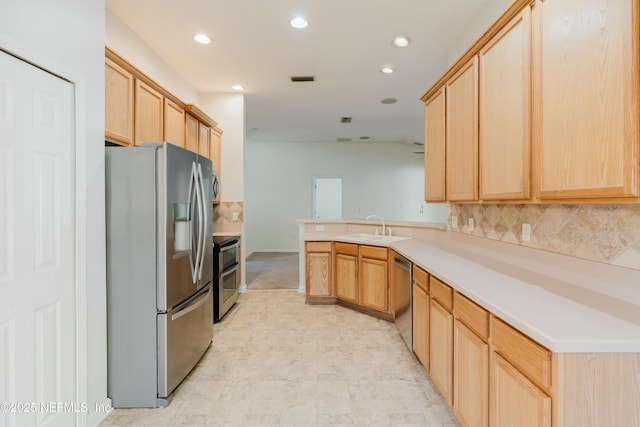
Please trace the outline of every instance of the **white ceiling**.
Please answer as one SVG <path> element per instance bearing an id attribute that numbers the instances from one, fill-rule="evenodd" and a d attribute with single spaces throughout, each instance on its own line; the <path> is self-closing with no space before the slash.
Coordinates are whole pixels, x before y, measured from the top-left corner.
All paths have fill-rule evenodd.
<path id="1" fill-rule="evenodd" d="M 332 142 L 339 138 L 352 138 L 357 142 L 363 135 L 375 142 L 401 142 L 409 144 L 423 141 L 423 105 L 419 98 L 447 68 L 447 50 L 489 0 L 123 0 L 106 0 L 107 8 L 122 21 L 187 82 L 199 92 L 230 92 L 232 84 L 239 83 L 245 86 L 246 132 L 251 141 L 300 142 Z M 306 29 L 296 30 L 289 26 L 289 21 L 295 14 L 303 14 L 311 23 Z M 411 38 L 411 46 L 401 49 L 392 47 L 392 39 L 399 34 Z M 295 75 L 314 75 L 315 83 L 291 83 L 289 77 Z M 193 36 L 200 32 L 208 34 L 213 43 L 205 46 L 193 42 Z M 391 62 L 398 70 L 392 75 L 382 75 L 380 67 Z M 398 103 L 384 106 L 380 100 L 397 97 Z M 353 117 L 352 124 L 340 124 L 341 116 Z"/>

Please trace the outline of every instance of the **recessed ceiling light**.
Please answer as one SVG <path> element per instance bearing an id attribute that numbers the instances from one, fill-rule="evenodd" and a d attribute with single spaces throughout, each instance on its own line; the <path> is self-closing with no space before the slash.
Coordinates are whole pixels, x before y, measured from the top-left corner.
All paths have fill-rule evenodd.
<path id="1" fill-rule="evenodd" d="M 400 48 L 409 46 L 410 40 L 408 37 L 403 36 L 399 36 L 393 39 L 392 45 Z"/>
<path id="2" fill-rule="evenodd" d="M 202 44 L 210 44 L 211 40 L 210 39 L 207 35 L 203 34 L 197 34 L 194 36 L 194 40 L 199 43 Z"/>
<path id="3" fill-rule="evenodd" d="M 243 91 L 244 89 L 244 87 L 242 85 L 238 84 L 234 84 L 232 87 L 233 90 L 238 91 Z"/>
<path id="4" fill-rule="evenodd" d="M 298 29 L 302 29 L 307 27 L 309 23 L 308 22 L 304 17 L 299 16 L 294 18 L 290 21 L 290 25 L 295 28 Z"/>
<path id="5" fill-rule="evenodd" d="M 397 102 L 397 99 L 395 98 L 386 98 L 380 101 L 382 102 L 380 103 L 385 104 L 393 104 Z"/>
<path id="6" fill-rule="evenodd" d="M 384 66 L 381 68 L 381 72 L 384 74 L 389 75 L 395 72 L 396 70 L 396 68 L 392 66 Z"/>

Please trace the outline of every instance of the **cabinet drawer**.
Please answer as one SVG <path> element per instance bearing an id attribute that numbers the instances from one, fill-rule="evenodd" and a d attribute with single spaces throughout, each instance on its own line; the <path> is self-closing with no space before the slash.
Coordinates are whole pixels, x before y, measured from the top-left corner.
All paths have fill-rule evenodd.
<path id="1" fill-rule="evenodd" d="M 356 256 L 358 255 L 358 245 L 349 243 L 336 242 L 335 245 L 335 252 L 337 253 Z"/>
<path id="2" fill-rule="evenodd" d="M 544 388 L 549 389 L 551 385 L 551 365 L 552 353 L 548 350 L 525 335 L 493 316 L 491 316 L 491 336 L 493 345 L 496 351 L 501 354 L 533 381 Z"/>
<path id="3" fill-rule="evenodd" d="M 453 292 L 451 287 L 445 284 L 433 276 L 430 276 L 430 292 L 433 298 L 437 300 L 440 304 L 446 308 L 447 310 L 452 311 L 453 305 L 453 298 L 452 294 Z"/>
<path id="4" fill-rule="evenodd" d="M 360 253 L 362 257 L 383 260 L 387 261 L 387 248 L 383 247 L 368 246 L 362 245 L 360 247 Z"/>
<path id="5" fill-rule="evenodd" d="M 427 272 L 418 267 L 414 265 L 413 268 L 413 279 L 415 284 L 427 293 L 429 292 L 428 288 L 428 284 L 429 276 Z"/>
<path id="6" fill-rule="evenodd" d="M 455 314 L 458 319 L 482 338 L 487 341 L 489 334 L 489 312 L 476 304 L 458 292 L 454 292 L 454 300 Z"/>
<path id="7" fill-rule="evenodd" d="M 331 252 L 331 242 L 329 241 L 323 242 L 325 241 L 308 241 L 310 242 L 306 242 L 306 251 L 309 252 Z"/>

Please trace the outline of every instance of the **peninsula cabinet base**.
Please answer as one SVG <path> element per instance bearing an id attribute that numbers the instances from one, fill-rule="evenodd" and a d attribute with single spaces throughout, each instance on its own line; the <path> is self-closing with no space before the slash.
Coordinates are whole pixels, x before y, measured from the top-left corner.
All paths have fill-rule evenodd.
<path id="1" fill-rule="evenodd" d="M 315 305 L 335 305 L 336 303 L 336 298 L 334 297 L 318 296 L 312 296 L 308 295 L 310 296 L 306 296 L 305 301 L 306 304 Z"/>
<path id="2" fill-rule="evenodd" d="M 555 353 L 553 357 L 553 365 L 558 368 L 553 370 L 554 395 L 553 427 L 579 427 L 640 426 L 640 353 Z"/>
<path id="3" fill-rule="evenodd" d="M 337 305 L 352 309 L 384 320 L 392 322 L 394 321 L 394 317 L 390 313 L 382 312 L 365 307 L 358 304 L 352 303 L 339 299 L 336 300 Z"/>

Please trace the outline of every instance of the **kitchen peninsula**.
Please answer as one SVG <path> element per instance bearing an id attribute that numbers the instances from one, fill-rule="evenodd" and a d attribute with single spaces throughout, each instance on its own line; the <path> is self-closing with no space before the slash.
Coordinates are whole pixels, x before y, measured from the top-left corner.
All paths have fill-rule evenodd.
<path id="1" fill-rule="evenodd" d="M 640 370 L 640 296 L 632 290 L 640 280 L 640 271 L 613 266 L 533 249 L 449 232 L 444 224 L 391 223 L 394 235 L 411 238 L 394 242 L 366 243 L 388 247 L 414 262 L 414 271 L 424 271 L 431 280 L 442 283 L 452 296 L 444 333 L 433 328 L 438 325 L 440 301 L 429 295 L 431 314 L 426 316 L 428 337 L 446 335 L 448 346 L 449 368 L 441 375 L 434 363 L 423 363 L 461 421 L 474 417 L 483 420 L 501 420 L 497 425 L 505 425 L 506 420 L 530 419 L 530 425 L 569 426 L 640 425 L 638 374 Z M 299 225 L 301 244 L 312 242 L 349 242 L 348 234 L 371 233 L 378 222 L 353 220 L 336 221 L 300 220 Z M 473 378 L 459 375 L 468 365 L 478 368 Z M 471 307 L 479 323 L 471 323 L 463 309 Z M 432 345 L 429 350 L 432 356 L 440 350 Z M 449 384 L 442 385 L 436 377 L 443 377 Z"/>

